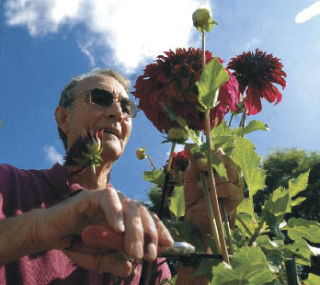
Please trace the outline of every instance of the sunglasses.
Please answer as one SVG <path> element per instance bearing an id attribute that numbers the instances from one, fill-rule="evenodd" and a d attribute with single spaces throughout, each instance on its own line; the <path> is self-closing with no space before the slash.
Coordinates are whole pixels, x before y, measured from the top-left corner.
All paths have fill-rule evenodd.
<path id="1" fill-rule="evenodd" d="M 89 102 L 102 107 L 109 107 L 116 102 L 119 102 L 121 107 L 122 113 L 132 118 L 136 117 L 138 110 L 136 103 L 129 99 L 130 98 L 123 97 L 119 97 L 116 99 L 113 93 L 109 91 L 102 89 L 97 88 L 90 90 L 90 91 L 88 99 Z"/>

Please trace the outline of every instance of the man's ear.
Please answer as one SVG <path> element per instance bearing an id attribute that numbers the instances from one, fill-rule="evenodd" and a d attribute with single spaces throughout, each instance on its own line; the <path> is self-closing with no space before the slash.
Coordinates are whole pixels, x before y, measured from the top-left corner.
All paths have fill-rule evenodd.
<path id="1" fill-rule="evenodd" d="M 62 130 L 64 134 L 67 134 L 69 131 L 69 113 L 65 108 L 61 106 L 57 106 L 57 107 L 55 111 L 55 117 L 57 124 L 58 127 Z"/>

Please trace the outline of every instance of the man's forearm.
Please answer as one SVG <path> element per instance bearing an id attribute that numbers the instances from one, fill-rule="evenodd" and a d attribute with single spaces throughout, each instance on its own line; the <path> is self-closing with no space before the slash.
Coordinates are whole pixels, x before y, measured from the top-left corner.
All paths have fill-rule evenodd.
<path id="1" fill-rule="evenodd" d="M 4 265 L 8 263 L 16 260 L 25 255 L 31 254 L 42 251 L 48 250 L 40 241 L 38 238 L 38 231 L 37 227 L 41 218 L 43 214 L 44 209 L 38 209 L 23 214 L 19 216 L 9 218 L 0 220 L 0 266 Z"/>

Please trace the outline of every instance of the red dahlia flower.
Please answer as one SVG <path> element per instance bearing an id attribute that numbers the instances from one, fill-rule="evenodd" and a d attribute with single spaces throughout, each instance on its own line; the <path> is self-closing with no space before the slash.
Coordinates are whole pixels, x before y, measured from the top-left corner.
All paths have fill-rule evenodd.
<path id="1" fill-rule="evenodd" d="M 184 49 L 176 49 L 176 53 L 170 50 L 163 55 L 158 56 L 156 62 L 147 65 L 142 76 L 138 77 L 135 86 L 136 91 L 132 94 L 139 99 L 139 108 L 143 110 L 149 120 L 150 119 L 159 131 L 167 133 L 170 128 L 178 126 L 176 122 L 171 122 L 168 113 L 163 109 L 162 104 L 170 108 L 179 116 L 184 117 L 190 129 L 199 130 L 204 129 L 204 114 L 199 109 L 200 105 L 198 102 L 198 90 L 195 83 L 200 80 L 202 69 L 202 51 L 199 49 L 189 48 L 188 50 Z M 220 123 L 223 117 L 230 109 L 235 110 L 238 102 L 238 83 L 230 72 L 230 80 L 221 87 L 218 99 L 221 103 L 211 113 L 211 118 L 212 122 L 216 117 Z M 211 53 L 206 50 L 206 64 L 213 58 Z"/>
<path id="2" fill-rule="evenodd" d="M 283 90 L 286 85 L 285 76 L 286 78 L 286 73 L 282 70 L 283 66 L 279 59 L 270 54 L 265 54 L 267 53 L 256 49 L 255 53 L 251 52 L 244 52 L 234 58 L 232 58 L 227 67 L 232 70 L 239 83 L 239 89 L 242 94 L 246 91 L 247 95 L 245 99 L 245 106 L 248 115 L 254 115 L 261 111 L 262 108 L 261 103 L 261 98 L 265 98 L 269 102 L 275 102 L 275 105 L 281 102 L 282 96 L 277 87 L 272 84 L 276 83 L 282 86 Z"/>
<path id="3" fill-rule="evenodd" d="M 172 158 L 172 163 L 171 165 L 172 169 L 178 171 L 178 170 L 183 171 L 185 171 L 188 165 L 188 159 L 184 151 L 179 151 L 181 152 L 174 152 Z"/>
<path id="4" fill-rule="evenodd" d="M 171 186 L 177 185 L 175 186 L 183 185 L 184 181 L 185 172 L 188 166 L 188 159 L 184 151 L 179 151 L 181 152 L 174 152 L 172 158 L 171 169 L 172 181 L 174 185 L 169 185 L 168 191 L 167 193 L 168 197 L 170 197 L 172 193 L 173 187 Z M 164 167 L 164 169 L 167 169 L 168 161 Z"/>

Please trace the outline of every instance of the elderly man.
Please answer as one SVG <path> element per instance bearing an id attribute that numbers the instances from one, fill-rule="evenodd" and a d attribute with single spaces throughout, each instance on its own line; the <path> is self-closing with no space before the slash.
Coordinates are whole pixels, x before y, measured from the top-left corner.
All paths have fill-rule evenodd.
<path id="1" fill-rule="evenodd" d="M 133 112 L 133 104 L 128 98 L 129 82 L 119 74 L 111 70 L 99 69 L 73 79 L 67 84 L 62 93 L 59 105 L 56 109 L 55 114 L 60 136 L 68 152 L 79 136 L 88 133 L 94 134 L 103 130 L 102 144 L 103 148 L 101 155 L 102 161 L 95 174 L 88 168 L 70 177 L 70 172 L 67 167 L 57 164 L 47 170 L 21 170 L 9 165 L 0 165 L 0 284 L 109 284 L 112 280 L 110 273 L 123 278 L 120 284 L 139 284 L 141 265 L 132 260 L 145 259 L 151 261 L 156 259 L 158 246 L 171 246 L 173 241 L 168 231 L 159 219 L 142 205 L 128 198 L 114 189 L 109 180 L 112 165 L 122 154 L 130 135 Z M 124 233 L 124 247 L 122 251 L 102 250 L 83 244 L 81 234 L 87 225 L 107 225 L 118 233 Z M 170 273 L 165 263 L 159 267 L 157 283 L 164 278 L 170 278 Z M 233 189 L 227 189 L 229 199 L 240 199 L 233 193 Z M 194 180 L 187 188 L 194 187 L 198 177 L 193 174 Z M 235 193 L 239 192 L 239 187 L 235 185 Z M 197 196 L 196 204 L 201 202 Z"/>

